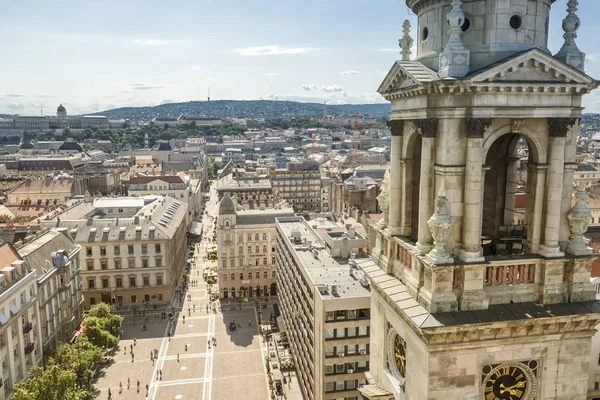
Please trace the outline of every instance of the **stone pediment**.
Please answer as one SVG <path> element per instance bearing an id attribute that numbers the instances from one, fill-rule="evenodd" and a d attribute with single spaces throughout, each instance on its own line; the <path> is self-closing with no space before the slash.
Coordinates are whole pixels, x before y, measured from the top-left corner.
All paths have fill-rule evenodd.
<path id="1" fill-rule="evenodd" d="M 589 85 L 593 88 L 597 87 L 597 83 L 594 79 L 548 54 L 538 49 L 534 49 L 518 54 L 472 74 L 467 79 L 475 83 L 554 83 L 584 85 Z"/>
<path id="2" fill-rule="evenodd" d="M 439 80 L 436 72 L 430 69 L 419 62 L 415 61 L 396 61 L 384 79 L 377 91 L 382 95 L 404 89 L 413 89 L 425 86 L 427 84 L 435 80 Z"/>

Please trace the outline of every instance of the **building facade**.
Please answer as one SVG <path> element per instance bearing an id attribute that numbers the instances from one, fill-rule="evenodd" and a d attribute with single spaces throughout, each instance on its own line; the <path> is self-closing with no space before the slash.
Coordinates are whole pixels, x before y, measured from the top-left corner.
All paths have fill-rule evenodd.
<path id="1" fill-rule="evenodd" d="M 275 219 L 279 217 L 286 217 L 293 216 L 293 209 L 284 204 L 273 207 L 253 210 L 238 210 L 229 193 L 225 193 L 219 205 L 219 211 L 217 223 L 218 265 L 218 278 L 222 289 L 220 294 L 221 298 L 252 298 L 273 296 L 277 295 L 275 252 L 276 243 L 275 228 Z"/>
<path id="2" fill-rule="evenodd" d="M 62 343 L 69 343 L 74 337 L 83 319 L 83 300 L 80 257 L 80 246 L 75 242 L 65 228 L 40 231 L 36 236 L 17 248 L 19 254 L 25 262 L 28 268 L 36 272 L 39 314 L 41 323 L 42 339 L 41 343 L 45 352 L 51 353 Z"/>
<path id="3" fill-rule="evenodd" d="M 0 273 L 0 355 L 2 362 L 2 368 L 0 374 L 2 385 L 0 392 L 0 400 L 11 398 L 16 383 L 26 378 L 28 373 L 33 366 L 41 365 L 43 360 L 42 335 L 40 315 L 38 307 L 38 294 L 36 286 L 36 273 L 27 266 L 26 262 L 22 260 L 16 250 L 9 244 L 5 244 L 0 247 L 0 255 L 2 262 Z"/>
<path id="4" fill-rule="evenodd" d="M 186 258 L 186 204 L 169 197 L 148 196 L 141 198 L 124 197 L 95 199 L 92 204 L 82 202 L 47 220 L 40 221 L 44 227 L 65 227 L 82 249 L 79 257 L 82 270 L 84 305 L 87 308 L 100 302 L 111 303 L 119 307 L 163 306 L 169 303 L 174 295 Z"/>
<path id="5" fill-rule="evenodd" d="M 306 159 L 295 159 L 287 162 L 286 168 L 278 168 L 274 169 L 271 179 L 273 191 L 282 199 L 286 201 L 293 207 L 295 212 L 299 213 L 306 212 L 316 212 L 320 211 L 321 205 L 321 176 L 317 162 Z"/>
<path id="6" fill-rule="evenodd" d="M 285 329 L 297 368 L 297 374 L 304 398 L 309 400 L 358 399 L 357 387 L 366 384 L 365 373 L 369 369 L 370 339 L 370 291 L 368 281 L 359 270 L 359 266 L 374 265 L 369 258 L 356 259 L 353 255 L 363 251 L 366 243 L 363 237 L 352 230 L 341 232 L 327 232 L 323 240 L 302 217 L 277 218 L 277 282 L 280 289 L 279 304 Z"/>
<path id="7" fill-rule="evenodd" d="M 401 61 L 395 62 L 378 90 L 391 104 L 391 177 L 381 202 L 385 217 L 376 230 L 376 246 L 372 254 L 376 265 L 363 268 L 372 284 L 370 382 L 360 392 L 368 399 L 476 399 L 547 400 L 588 398 L 591 338 L 600 320 L 600 307 L 589 279 L 594 256 L 581 239 L 591 218 L 585 204 L 586 192 L 577 192 L 577 206 L 572 206 L 572 188 L 582 95 L 598 87 L 598 82 L 584 73 L 584 57 L 573 40 L 579 23 L 575 13 L 577 1 L 568 1 L 569 14 L 563 23 L 566 43 L 555 56 L 547 49 L 551 0 L 461 1 L 406 0 L 406 4 L 418 18 L 417 58 L 411 61 L 410 23 L 405 21 Z M 517 144 L 523 138 L 528 147 L 526 202 L 522 227 L 514 226 Z M 511 256 L 499 254 L 510 246 L 514 251 Z"/>

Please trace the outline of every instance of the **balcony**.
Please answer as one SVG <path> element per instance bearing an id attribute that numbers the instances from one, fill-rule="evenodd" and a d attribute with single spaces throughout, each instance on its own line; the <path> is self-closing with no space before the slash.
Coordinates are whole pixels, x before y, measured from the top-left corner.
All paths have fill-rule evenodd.
<path id="1" fill-rule="evenodd" d="M 23 333 L 26 334 L 30 332 L 33 328 L 32 323 L 30 322 L 26 322 L 28 323 L 23 324 Z"/>
<path id="2" fill-rule="evenodd" d="M 29 354 L 33 352 L 34 348 L 34 343 L 28 343 L 27 345 L 26 343 L 24 350 L 25 350 L 25 354 Z"/>

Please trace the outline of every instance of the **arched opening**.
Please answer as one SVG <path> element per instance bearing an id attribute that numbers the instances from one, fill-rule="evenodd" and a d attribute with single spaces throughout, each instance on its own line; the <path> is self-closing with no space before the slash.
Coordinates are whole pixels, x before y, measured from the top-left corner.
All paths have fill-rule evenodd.
<path id="1" fill-rule="evenodd" d="M 277 293 L 276 283 L 272 283 L 270 286 L 270 294 L 271 296 L 275 296 Z"/>
<path id="2" fill-rule="evenodd" d="M 268 296 L 268 286 L 265 285 L 263 289 L 263 293 L 265 297 Z"/>
<path id="3" fill-rule="evenodd" d="M 231 289 L 231 296 L 232 298 L 236 298 L 236 290 L 233 286 Z"/>
<path id="4" fill-rule="evenodd" d="M 225 288 L 223 290 L 223 298 L 226 299 L 228 298 L 228 290 L 229 289 Z"/>
<path id="5" fill-rule="evenodd" d="M 533 148 L 525 136 L 515 133 L 507 133 L 496 138 L 487 151 L 485 156 L 482 219 L 482 247 L 485 256 L 512 254 L 521 254 L 527 251 L 526 238 L 529 224 L 527 211 L 531 209 L 531 194 L 527 187 L 529 165 L 535 164 Z"/>
<path id="6" fill-rule="evenodd" d="M 405 214 L 402 218 L 405 222 L 405 228 L 410 227 L 410 231 L 405 234 L 412 240 L 416 242 L 418 237 L 419 215 L 420 181 L 422 146 L 422 139 L 420 134 L 416 131 L 406 138 L 407 142 L 405 152 L 406 158 L 404 179 L 411 181 L 405 183 L 403 205 L 397 205 L 402 208 L 400 212 Z"/>

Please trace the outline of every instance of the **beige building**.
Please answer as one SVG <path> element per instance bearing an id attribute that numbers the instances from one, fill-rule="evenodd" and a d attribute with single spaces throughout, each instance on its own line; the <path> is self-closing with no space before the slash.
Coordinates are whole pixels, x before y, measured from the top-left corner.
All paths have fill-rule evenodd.
<path id="1" fill-rule="evenodd" d="M 10 244 L 0 246 L 0 357 L 2 361 L 0 376 L 2 384 L 0 392 L 0 400 L 11 398 L 16 383 L 25 379 L 33 366 L 41 365 L 43 355 L 41 321 L 38 306 L 39 301 L 36 283 L 36 272 L 30 269 L 17 252 Z"/>
<path id="2" fill-rule="evenodd" d="M 589 279 L 594 256 L 581 237 L 592 219 L 585 204 L 586 192 L 577 192 L 577 206 L 571 203 L 582 96 L 597 87 L 599 83 L 584 73 L 584 56 L 574 42 L 579 22 L 575 13 L 577 1 L 568 1 L 569 14 L 563 23 L 565 44 L 554 56 L 547 48 L 551 0 L 451 1 L 406 0 L 418 22 L 417 59 L 411 60 L 410 22 L 404 23 L 405 35 L 401 40 L 402 60 L 395 62 L 378 90 L 391 104 L 391 177 L 381 201 L 384 218 L 376 230 L 375 264 L 364 268 L 372 285 L 370 383 L 360 390 L 367 399 L 457 400 L 472 399 L 548 400 L 588 398 L 591 339 L 600 320 L 600 307 Z M 514 220 L 517 144 L 523 137 L 528 147 L 525 217 L 518 235 L 506 235 Z M 515 252 L 509 256 L 496 253 L 510 246 Z"/>
<path id="3" fill-rule="evenodd" d="M 321 176 L 317 162 L 306 159 L 293 159 L 287 162 L 286 168 L 278 168 L 273 171 L 271 179 L 272 187 L 273 192 L 277 193 L 278 197 L 286 201 L 293 207 L 295 212 L 299 213 L 306 212 L 317 212 L 321 210 Z"/>
<path id="4" fill-rule="evenodd" d="M 74 194 L 74 179 L 70 178 L 59 179 L 49 178 L 38 180 L 26 179 L 8 193 L 8 204 L 35 205 L 58 205 L 62 204 Z"/>
<path id="5" fill-rule="evenodd" d="M 357 388 L 366 383 L 365 372 L 369 370 L 370 338 L 370 293 L 369 284 L 358 267 L 375 266 L 369 258 L 354 258 L 355 254 L 362 253 L 366 245 L 364 237 L 351 228 L 343 231 L 329 229 L 323 233 L 324 241 L 303 217 L 277 218 L 277 282 L 279 286 L 279 304 L 284 325 L 289 340 L 304 398 L 310 400 L 357 399 L 359 395 Z"/>
<path id="6" fill-rule="evenodd" d="M 238 169 L 234 169 L 234 172 L 227 175 L 218 180 L 216 186 L 219 198 L 222 198 L 227 191 L 231 197 L 235 197 L 237 202 L 245 207 L 254 208 L 265 207 L 273 201 L 273 191 L 270 179 L 265 175 L 253 174 L 247 173 Z"/>
<path id="7" fill-rule="evenodd" d="M 236 205 L 227 192 L 219 204 L 219 211 L 217 224 L 218 278 L 221 290 L 220 297 L 225 298 L 251 298 L 271 296 L 277 295 L 275 252 L 276 241 L 275 228 L 275 219 L 279 217 L 288 217 L 293 216 L 293 209 L 285 204 L 276 205 L 272 208 L 263 208 L 248 210 Z"/>
<path id="8" fill-rule="evenodd" d="M 120 307 L 136 307 L 143 304 L 160 306 L 168 304 L 174 294 L 186 257 L 186 204 L 169 197 L 148 196 L 136 198 L 132 197 L 100 198 L 95 199 L 92 204 L 81 202 L 61 213 L 41 222 L 44 227 L 60 227 L 67 228 L 70 234 L 81 247 L 80 258 L 82 273 L 84 304 L 86 308 L 99 302 L 112 303 Z"/>
<path id="9" fill-rule="evenodd" d="M 69 343 L 73 338 L 83 318 L 83 299 L 81 275 L 80 251 L 81 247 L 73 239 L 65 228 L 60 228 L 41 231 L 31 238 L 27 238 L 25 243 L 17 247 L 17 251 L 25 262 L 28 268 L 36 273 L 39 312 L 41 324 L 42 338 L 42 345 L 45 351 L 53 352 L 61 343 Z"/>

